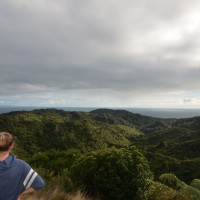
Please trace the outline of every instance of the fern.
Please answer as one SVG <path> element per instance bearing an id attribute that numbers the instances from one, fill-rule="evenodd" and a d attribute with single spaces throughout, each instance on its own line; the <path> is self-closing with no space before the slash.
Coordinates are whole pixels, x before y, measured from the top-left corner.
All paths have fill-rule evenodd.
<path id="1" fill-rule="evenodd" d="M 179 192 L 186 195 L 191 197 L 192 200 L 199 200 L 200 198 L 200 191 L 193 187 L 185 185 L 185 186 L 180 188 Z"/>
<path id="2" fill-rule="evenodd" d="M 200 192 L 200 179 L 195 179 L 191 182 L 190 186 L 191 186 L 199 190 Z"/>
<path id="3" fill-rule="evenodd" d="M 180 188 L 185 186 L 186 184 L 178 179 L 174 174 L 170 174 L 170 173 L 168 174 L 163 174 L 159 177 L 159 181 L 164 184 L 176 190 L 179 190 Z"/>

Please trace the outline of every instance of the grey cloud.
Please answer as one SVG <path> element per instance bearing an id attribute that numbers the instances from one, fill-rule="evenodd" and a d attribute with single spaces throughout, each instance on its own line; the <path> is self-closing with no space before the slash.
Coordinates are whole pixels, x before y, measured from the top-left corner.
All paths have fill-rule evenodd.
<path id="1" fill-rule="evenodd" d="M 168 44 L 163 47 L 159 46 L 161 41 L 156 41 L 157 31 L 165 27 L 170 28 L 170 24 L 175 27 L 185 14 L 190 12 L 195 6 L 199 6 L 198 1 L 192 0 L 188 6 L 188 1 L 175 1 L 170 0 L 165 2 L 157 0 L 147 1 L 133 1 L 129 0 L 116 2 L 115 0 L 97 2 L 92 0 L 82 1 L 75 0 L 71 1 L 52 1 L 50 5 L 47 1 L 41 0 L 41 5 L 35 3 L 18 0 L 13 4 L 11 0 L 0 1 L 0 15 L 1 19 L 0 42 L 0 66 L 1 70 L 0 77 L 0 93 L 7 94 L 30 93 L 59 90 L 63 91 L 73 89 L 109 89 L 117 91 L 150 92 L 157 92 L 171 90 L 178 90 L 194 88 L 198 88 L 199 82 L 199 70 L 193 68 L 193 63 L 189 64 L 192 66 L 186 66 L 184 60 L 185 54 L 190 60 L 190 54 L 197 51 L 198 47 L 194 36 L 198 36 L 196 32 L 183 37 L 181 43 Z M 144 49 L 138 57 L 136 44 Z M 132 43 L 129 47 L 126 38 L 127 35 L 132 38 Z M 167 59 L 164 56 L 171 53 L 173 58 Z M 133 49 L 126 53 L 127 48 L 134 48 Z M 153 37 L 155 41 L 150 41 Z"/>
<path id="2" fill-rule="evenodd" d="M 40 92 L 39 87 L 43 93 L 42 87 L 43 85 L 44 90 L 51 91 L 56 89 L 60 90 L 77 89 L 110 89 L 120 91 L 146 91 L 150 90 L 154 91 L 181 89 L 185 87 L 189 88 L 191 87 L 198 88 L 199 82 L 198 76 L 199 70 L 180 71 L 183 69 L 172 66 L 166 66 L 166 63 L 162 63 L 162 67 L 152 65 L 152 63 L 126 63 L 125 61 L 121 62 L 104 62 L 95 63 L 99 68 L 93 68 L 90 66 L 82 68 L 77 66 L 73 67 L 60 67 L 57 71 L 57 68 L 30 68 L 21 70 L 11 74 L 8 72 L 4 72 L 4 78 L 1 78 L 1 84 L 4 92 L 14 91 L 9 86 L 13 84 L 17 93 L 21 91 L 23 93 L 30 92 L 34 92 L 34 87 L 25 87 L 25 84 L 35 86 Z M 9 84 L 5 83 L 9 79 Z"/>

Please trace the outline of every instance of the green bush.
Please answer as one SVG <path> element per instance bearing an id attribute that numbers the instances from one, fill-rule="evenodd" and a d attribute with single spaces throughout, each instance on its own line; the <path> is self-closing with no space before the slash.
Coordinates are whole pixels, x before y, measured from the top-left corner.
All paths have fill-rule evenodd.
<path id="1" fill-rule="evenodd" d="M 199 200 L 200 198 L 200 191 L 193 187 L 187 185 L 183 187 L 181 187 L 181 189 L 179 190 L 180 192 L 181 193 L 191 197 L 192 200 Z"/>
<path id="2" fill-rule="evenodd" d="M 200 179 L 195 179 L 191 182 L 190 186 L 191 186 L 199 190 L 200 190 Z"/>
<path id="3" fill-rule="evenodd" d="M 169 174 L 171 173 L 167 174 L 163 174 L 159 177 L 159 181 L 164 184 L 176 190 L 178 190 L 182 187 L 186 185 L 185 183 L 181 181 L 173 174 Z"/>
<path id="4" fill-rule="evenodd" d="M 146 200 L 190 200 L 192 199 L 188 197 L 165 185 L 161 183 L 157 182 L 153 182 L 146 192 L 145 193 Z"/>
<path id="5" fill-rule="evenodd" d="M 62 175 L 64 171 L 69 170 L 70 168 L 73 164 L 81 155 L 80 151 L 76 150 L 73 149 L 64 151 L 60 151 L 54 149 L 44 152 L 40 152 L 34 155 L 33 156 L 33 157 L 28 160 L 28 164 L 29 163 L 34 166 L 43 168 L 52 171 L 54 175 Z"/>
<path id="6" fill-rule="evenodd" d="M 72 180 L 76 186 L 94 197 L 98 197 L 99 199 L 110 200 L 110 199 L 115 200 L 144 200 L 144 193 L 147 188 L 150 184 L 152 180 L 152 174 L 150 170 L 146 160 L 140 152 L 135 148 L 124 149 L 124 148 L 116 149 L 118 148 L 109 148 L 91 152 L 80 158 L 72 168 L 70 173 Z"/>
<path id="7" fill-rule="evenodd" d="M 181 194 L 184 195 L 193 200 L 199 200 L 200 198 L 200 191 L 196 188 L 198 186 L 199 182 L 200 181 L 194 180 L 191 184 L 191 186 L 190 186 L 185 183 L 181 181 L 173 174 L 164 174 L 160 176 L 159 179 L 162 183 L 172 188 L 177 191 Z M 193 187 L 193 185 L 196 186 L 196 187 Z"/>

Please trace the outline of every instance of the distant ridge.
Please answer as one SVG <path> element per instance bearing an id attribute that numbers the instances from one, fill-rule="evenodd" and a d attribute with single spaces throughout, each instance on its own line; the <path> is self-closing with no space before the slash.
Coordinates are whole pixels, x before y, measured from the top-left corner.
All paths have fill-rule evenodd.
<path id="1" fill-rule="evenodd" d="M 105 113 L 114 114 L 125 114 L 134 115 L 143 116 L 139 114 L 135 114 L 126 110 L 122 110 L 116 109 L 118 110 L 103 108 L 98 108 L 100 109 L 96 109 L 89 112 L 92 113 L 101 114 Z"/>
<path id="2" fill-rule="evenodd" d="M 86 107 L 51 107 L 45 106 L 41 107 L 35 106 L 4 106 L 0 105 L 0 114 L 5 113 L 7 113 L 13 111 L 31 111 L 37 109 L 49 109 L 53 108 L 66 111 L 70 111 L 87 112 L 94 111 L 100 109 L 108 109 L 117 111 L 120 110 L 121 113 L 121 110 L 127 111 L 132 113 L 136 113 L 143 116 L 148 116 L 165 119 L 169 119 L 174 118 L 178 119 L 189 118 L 193 117 L 200 116 L 200 109 L 187 109 L 181 108 L 183 109 L 173 108 L 136 108 L 120 107 L 122 108 L 112 107 Z"/>
<path id="3" fill-rule="evenodd" d="M 150 133 L 156 130 L 159 130 L 165 128 L 170 127 L 173 120 L 168 120 L 147 116 L 142 115 L 133 113 L 125 110 L 116 110 L 103 108 L 101 109 L 97 109 L 90 112 L 91 115 L 98 121 L 110 124 L 120 124 L 137 128 L 138 129 L 144 133 Z"/>
<path id="4" fill-rule="evenodd" d="M 107 114 L 120 115 L 127 115 L 136 117 L 140 118 L 153 119 L 160 120 L 162 119 L 163 121 L 163 118 L 160 118 L 147 115 L 143 114 L 136 113 L 131 111 L 129 111 L 122 109 L 115 109 L 117 110 L 113 109 L 103 108 L 98 108 L 100 109 L 96 109 L 89 112 L 90 113 L 102 114 L 106 114 L 107 112 Z"/>

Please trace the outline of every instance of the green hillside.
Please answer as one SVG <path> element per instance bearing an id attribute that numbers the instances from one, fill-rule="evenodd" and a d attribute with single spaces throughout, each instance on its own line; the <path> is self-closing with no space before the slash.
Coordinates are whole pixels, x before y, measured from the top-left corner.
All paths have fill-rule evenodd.
<path id="1" fill-rule="evenodd" d="M 137 139 L 132 141 L 132 144 L 136 146 L 141 149 L 150 163 L 150 165 L 156 177 L 163 173 L 174 173 L 180 178 L 188 183 L 196 177 L 200 177 L 199 165 L 200 163 L 200 136 L 198 132 L 189 129 L 177 127 L 167 129 L 163 130 L 146 135 L 138 137 Z"/>
<path id="2" fill-rule="evenodd" d="M 142 159 L 146 159 L 151 171 L 153 172 L 155 181 L 159 181 L 160 175 L 166 173 L 173 173 L 186 184 L 190 184 L 191 181 L 200 177 L 200 117 L 189 118 L 185 119 L 162 119 L 136 114 L 123 110 L 99 109 L 89 112 L 71 112 L 54 109 L 38 109 L 40 110 L 13 112 L 0 115 L 0 131 L 6 131 L 13 134 L 16 142 L 14 153 L 25 160 L 38 169 L 48 183 L 48 185 L 58 185 L 60 189 L 73 190 L 78 179 L 73 182 L 70 176 L 71 171 L 77 167 L 80 161 L 79 170 L 83 170 L 81 162 L 85 162 L 86 166 L 94 165 L 94 169 L 101 173 L 98 169 L 101 168 L 101 163 L 112 169 L 117 163 L 121 166 L 129 173 L 127 162 L 134 166 L 130 159 L 132 150 L 127 153 L 126 151 L 137 148 L 143 154 L 138 154 Z M 170 189 L 160 183 L 155 183 L 150 188 L 148 195 L 155 194 L 155 188 L 159 191 L 158 187 L 164 191 L 171 192 L 170 195 L 180 195 L 172 188 Z M 91 158 L 98 153 L 103 156 L 105 154 L 110 163 L 108 165 L 99 157 Z M 85 187 L 90 179 L 86 181 L 80 180 L 81 187 Z M 117 179 L 121 185 L 122 183 L 118 180 L 125 180 L 122 172 Z M 101 190 L 98 188 L 94 188 L 92 183 L 90 192 Z M 105 190 L 108 192 L 111 188 L 108 182 L 103 184 L 108 184 Z M 88 175 L 95 179 L 100 180 L 98 176 Z M 110 173 L 118 177 L 117 173 L 111 170 Z M 129 156 L 125 159 L 124 152 Z M 97 158 L 100 159 L 97 167 Z M 102 189 L 102 195 L 106 198 L 104 193 Z M 191 190 L 189 185 L 186 190 Z M 125 160 L 117 160 L 121 157 Z M 103 173 L 107 173 L 103 167 Z M 86 177 L 80 172 L 80 176 Z M 115 153 L 120 156 L 114 157 Z M 99 183 L 100 188 L 104 187 Z M 125 197 L 124 191 L 121 191 Z M 111 148 L 119 149 L 119 151 Z M 117 166 L 116 170 L 120 170 Z M 87 170 L 87 166 L 84 170 Z"/>
<path id="3" fill-rule="evenodd" d="M 142 135 L 140 131 L 133 127 L 121 124 L 110 124 L 97 121 L 88 113 L 80 112 L 66 112 L 62 110 L 50 109 L 40 110 L 17 112 L 13 112 L 6 114 L 0 115 L 0 131 L 7 131 L 12 133 L 15 137 L 17 145 L 16 152 L 23 156 L 25 155 L 34 154 L 35 152 L 48 150 L 51 149 L 63 150 L 70 149 L 78 149 L 83 152 L 112 146 L 123 147 L 130 145 L 130 138 L 134 138 L 135 136 Z"/>
<path id="4" fill-rule="evenodd" d="M 189 118 L 185 119 L 162 119 L 145 116 L 140 115 L 131 113 L 127 111 L 121 110 L 99 109 L 92 112 L 96 120 L 103 121 L 107 123 L 118 124 L 126 124 L 131 126 L 136 127 L 144 134 L 137 137 L 131 138 L 131 144 L 137 146 L 141 150 L 148 160 L 151 167 L 155 175 L 155 177 L 159 177 L 161 173 L 174 173 L 180 178 L 188 183 L 196 177 L 200 177 L 199 165 L 200 157 L 200 117 Z"/>
<path id="5" fill-rule="evenodd" d="M 98 109 L 90 112 L 90 114 L 96 119 L 94 120 L 100 121 L 111 124 L 121 124 L 129 126 L 138 128 L 140 130 L 144 133 L 151 133 L 155 131 L 160 130 L 171 127 L 175 122 L 175 120 L 173 119 L 166 119 L 156 118 L 148 116 L 144 116 L 139 114 L 135 114 L 127 111 L 126 110 L 122 110 L 102 109 Z"/>

